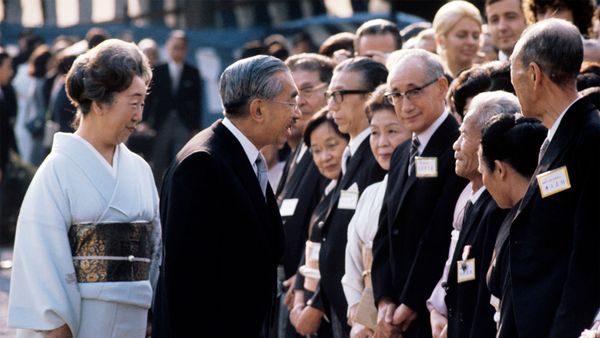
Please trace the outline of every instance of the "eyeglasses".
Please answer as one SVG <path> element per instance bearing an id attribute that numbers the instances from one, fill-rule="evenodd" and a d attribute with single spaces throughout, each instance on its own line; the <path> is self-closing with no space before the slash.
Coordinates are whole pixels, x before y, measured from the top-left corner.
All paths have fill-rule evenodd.
<path id="1" fill-rule="evenodd" d="M 293 109 L 296 110 L 300 109 L 299 108 L 298 102 L 289 102 L 274 100 L 268 100 L 268 101 L 281 104 L 287 105 Z"/>
<path id="2" fill-rule="evenodd" d="M 343 102 L 344 95 L 362 94 L 366 94 L 371 92 L 372 91 L 364 90 L 340 90 L 336 91 L 332 91 L 334 92 L 326 91 L 324 94 L 327 101 L 328 101 L 332 98 L 333 98 L 335 103 L 339 104 Z"/>
<path id="3" fill-rule="evenodd" d="M 425 88 L 429 86 L 438 81 L 439 78 L 437 78 L 421 86 L 402 92 L 397 91 L 393 92 L 387 92 L 383 94 L 388 103 L 393 104 L 400 101 L 404 97 L 409 100 L 411 100 L 419 96 Z"/>
<path id="4" fill-rule="evenodd" d="M 301 89 L 299 89 L 299 95 L 309 95 L 317 91 L 318 90 L 323 88 L 327 86 L 329 84 L 325 83 L 321 83 L 321 84 L 313 86 L 306 87 Z"/>

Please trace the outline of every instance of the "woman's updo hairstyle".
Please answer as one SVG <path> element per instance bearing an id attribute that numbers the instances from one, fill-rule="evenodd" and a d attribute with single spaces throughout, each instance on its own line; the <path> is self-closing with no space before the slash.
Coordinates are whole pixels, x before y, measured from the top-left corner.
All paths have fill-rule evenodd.
<path id="1" fill-rule="evenodd" d="M 66 92 L 72 104 L 78 108 L 78 113 L 85 115 L 90 111 L 92 102 L 111 104 L 114 98 L 114 94 L 126 90 L 131 84 L 135 76 L 140 76 L 148 86 L 152 77 L 152 72 L 147 58 L 135 44 L 116 39 L 108 39 L 78 57 L 74 62 L 66 77 Z"/>

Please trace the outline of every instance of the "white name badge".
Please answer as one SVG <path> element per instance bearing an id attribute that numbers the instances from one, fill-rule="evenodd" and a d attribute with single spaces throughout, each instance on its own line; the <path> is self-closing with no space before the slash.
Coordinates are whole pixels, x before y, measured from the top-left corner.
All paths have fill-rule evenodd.
<path id="1" fill-rule="evenodd" d="M 568 173 L 566 165 L 550 171 L 548 171 L 543 173 L 536 176 L 542 199 L 552 195 L 557 193 L 568 189 L 571 187 Z"/>
<path id="2" fill-rule="evenodd" d="M 416 177 L 437 177 L 438 175 L 437 161 L 437 157 L 415 157 Z"/>
<path id="3" fill-rule="evenodd" d="M 359 192 L 357 184 L 353 183 L 347 190 L 342 190 L 339 198 L 338 205 L 338 209 L 355 210 L 356 208 L 359 196 Z"/>
<path id="4" fill-rule="evenodd" d="M 457 282 L 460 283 L 475 280 L 475 258 L 473 258 L 463 261 L 457 261 Z"/>
<path id="5" fill-rule="evenodd" d="M 295 198 L 291 199 L 284 199 L 280 207 L 280 214 L 282 217 L 293 216 L 295 212 L 296 207 L 298 203 L 299 199 Z"/>

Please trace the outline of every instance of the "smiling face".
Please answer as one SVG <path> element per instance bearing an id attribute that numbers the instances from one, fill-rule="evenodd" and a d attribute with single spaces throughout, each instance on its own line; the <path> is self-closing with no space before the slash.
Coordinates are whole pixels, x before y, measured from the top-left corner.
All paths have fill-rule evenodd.
<path id="1" fill-rule="evenodd" d="M 280 93 L 271 100 L 263 100 L 264 105 L 262 107 L 261 113 L 264 114 L 263 119 L 263 136 L 265 139 L 262 145 L 275 144 L 283 144 L 291 134 L 293 126 L 296 120 L 300 119 L 301 115 L 298 109 L 293 106 L 297 103 L 297 95 L 298 93 L 290 72 L 280 71 L 273 75 L 282 85 L 282 89 Z"/>
<path id="2" fill-rule="evenodd" d="M 373 111 L 373 116 L 370 123 L 371 132 L 370 139 L 370 143 L 371 149 L 379 165 L 385 170 L 389 170 L 391 157 L 396 147 L 403 142 L 410 138 L 411 134 L 406 128 L 404 128 L 398 119 L 393 110 L 387 109 L 386 108 Z"/>
<path id="3" fill-rule="evenodd" d="M 134 132 L 137 124 L 142 121 L 142 116 L 147 87 L 143 79 L 138 76 L 134 76 L 131 84 L 126 90 L 114 94 L 112 102 L 106 103 L 96 103 L 99 108 L 95 114 L 99 117 L 94 120 L 97 125 L 93 130 L 100 134 L 99 137 L 103 143 L 109 146 L 115 146 L 126 141 L 130 135 Z"/>
<path id="4" fill-rule="evenodd" d="M 522 9 L 520 0 L 500 0 L 486 7 L 486 11 L 489 31 L 494 45 L 509 57 L 513 49 L 523 30 L 528 26 Z"/>
<path id="5" fill-rule="evenodd" d="M 299 69 L 292 72 L 292 76 L 295 84 L 298 89 L 298 104 L 302 115 L 294 127 L 292 132 L 299 138 L 301 138 L 304 132 L 306 126 L 313 114 L 326 105 L 324 94 L 327 88 L 327 84 L 320 81 L 319 72 L 302 70 Z"/>
<path id="6" fill-rule="evenodd" d="M 444 36 L 440 37 L 440 44 L 445 47 L 445 54 L 448 64 L 458 66 L 458 70 L 471 66 L 473 60 L 476 56 L 479 48 L 480 43 L 481 25 L 475 20 L 468 18 L 463 18 L 456 23 Z"/>
<path id="7" fill-rule="evenodd" d="M 441 76 L 437 81 L 428 86 L 424 87 L 418 94 L 412 96 L 410 100 L 404 97 L 394 102 L 394 107 L 396 114 L 402 125 L 410 131 L 415 133 L 419 133 L 425 130 L 440 116 L 444 109 L 445 96 L 448 86 L 447 80 Z M 399 61 L 394 67 L 388 78 L 387 86 L 390 92 L 403 92 L 420 87 L 435 79 L 427 78 L 428 74 L 425 63 L 417 57 L 409 57 Z"/>
<path id="8" fill-rule="evenodd" d="M 465 117 L 459 129 L 460 135 L 453 145 L 455 161 L 455 171 L 457 175 L 463 177 L 472 181 L 480 175 L 478 171 L 479 162 L 477 153 L 481 138 L 481 131 L 476 126 L 476 119 L 479 117 L 473 111 L 469 111 Z"/>
<path id="9" fill-rule="evenodd" d="M 321 175 L 329 179 L 338 179 L 341 172 L 341 164 L 343 152 L 347 145 L 346 139 L 342 138 L 329 123 L 324 122 L 314 129 L 310 136 L 311 147 L 310 147 L 313 159 Z"/>
<path id="10" fill-rule="evenodd" d="M 328 100 L 328 108 L 332 113 L 333 117 L 341 132 L 349 134 L 352 138 L 356 136 L 362 131 L 368 127 L 368 120 L 365 113 L 365 106 L 368 95 L 362 94 L 344 94 L 342 102 L 337 102 L 333 97 Z M 341 90 L 361 90 L 365 88 L 361 78 L 362 73 L 353 71 L 336 71 L 333 75 L 328 91 L 333 92 Z"/>

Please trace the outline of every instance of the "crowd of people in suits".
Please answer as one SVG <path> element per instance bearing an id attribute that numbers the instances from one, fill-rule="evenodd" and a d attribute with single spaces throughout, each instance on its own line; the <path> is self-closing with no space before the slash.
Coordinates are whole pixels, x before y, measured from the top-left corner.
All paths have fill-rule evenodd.
<path id="1" fill-rule="evenodd" d="M 173 31 L 166 45 L 171 60 L 147 73 L 150 65 L 140 49 L 111 38 L 70 61 L 62 87 L 79 118 L 74 134 L 58 133 L 27 194 L 16 234 L 14 279 L 22 282 L 12 285 L 9 321 L 24 336 L 83 337 L 104 324 L 107 337 L 322 337 L 430 338 L 447 337 L 600 337 L 600 206 L 600 111 L 600 46 L 592 37 L 593 0 L 487 0 L 485 4 L 486 27 L 480 11 L 468 1 L 453 0 L 438 9 L 433 22 L 404 35 L 393 22 L 382 19 L 366 21 L 356 32 L 333 35 L 315 52 L 269 55 L 262 49 L 251 50 L 224 70 L 218 82 L 224 117 L 201 131 L 198 70 L 185 63 L 187 41 L 183 31 Z M 153 171 L 122 144 L 130 135 L 155 137 L 154 148 L 147 152 Z M 35 259 L 41 254 L 56 264 L 46 287 L 30 271 L 44 265 Z M 74 182 L 96 187 L 91 197 L 99 205 L 88 207 L 76 202 Z M 118 249 L 102 244 L 113 242 L 106 225 L 117 222 L 128 231 Z M 3 73 L 5 56 L 0 52 L 0 100 L 10 96 L 11 69 Z M 45 233 L 48 221 L 32 208 L 40 203 L 57 222 Z M 150 242 L 144 252 L 133 240 Z M 99 320 L 91 320 L 93 311 L 104 311 Z M 46 292 L 65 296 L 34 298 Z M 119 269 L 97 261 L 117 261 Z M 147 185 L 151 175 L 151 190 L 132 187 Z M 92 270 L 80 262 L 96 262 Z M 10 129 L 8 117 L 0 127 Z M 140 174 L 122 171 L 136 167 Z M 138 194 L 148 203 L 136 203 Z M 86 240 L 83 230 L 94 234 Z"/>

